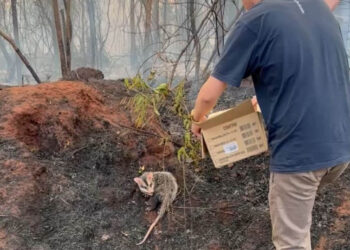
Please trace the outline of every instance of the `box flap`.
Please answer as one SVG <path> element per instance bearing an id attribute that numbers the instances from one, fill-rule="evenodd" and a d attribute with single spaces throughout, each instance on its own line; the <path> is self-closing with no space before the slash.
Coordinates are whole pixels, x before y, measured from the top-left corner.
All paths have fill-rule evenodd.
<path id="1" fill-rule="evenodd" d="M 254 108 L 250 99 L 243 102 L 239 105 L 236 107 L 223 111 L 216 112 L 211 114 L 207 120 L 199 123 L 196 123 L 203 129 L 207 129 L 217 125 L 237 118 L 255 112 Z"/>
<path id="2" fill-rule="evenodd" d="M 206 144 L 205 141 L 203 134 L 201 137 L 201 153 L 202 159 L 204 159 L 208 153 L 208 149 Z"/>

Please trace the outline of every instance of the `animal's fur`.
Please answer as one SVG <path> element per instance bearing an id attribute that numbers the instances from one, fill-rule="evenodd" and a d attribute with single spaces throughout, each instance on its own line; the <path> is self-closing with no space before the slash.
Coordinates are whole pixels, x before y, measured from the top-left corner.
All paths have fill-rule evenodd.
<path id="1" fill-rule="evenodd" d="M 142 241 L 136 245 L 140 245 L 144 243 L 155 226 L 163 216 L 169 208 L 172 203 L 175 199 L 178 191 L 178 186 L 175 177 L 169 172 L 145 172 L 142 176 L 134 178 L 134 180 L 138 185 L 141 192 L 147 195 L 152 196 L 156 199 L 155 203 L 153 205 L 155 209 L 158 200 L 161 204 L 157 217 L 148 230 Z"/>

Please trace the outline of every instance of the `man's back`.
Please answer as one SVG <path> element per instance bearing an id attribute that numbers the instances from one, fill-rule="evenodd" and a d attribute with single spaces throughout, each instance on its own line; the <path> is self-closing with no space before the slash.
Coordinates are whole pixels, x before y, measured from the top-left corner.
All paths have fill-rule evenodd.
<path id="1" fill-rule="evenodd" d="M 271 153 L 271 170 L 277 172 L 302 172 L 314 170 L 331 166 L 350 160 L 350 91 L 347 59 L 340 31 L 336 21 L 323 0 L 266 0 L 258 4 L 242 16 L 237 25 L 239 29 L 251 34 L 246 38 L 252 52 L 241 56 L 248 57 L 244 76 L 253 75 L 257 96 L 268 128 Z M 220 61 L 213 74 L 217 74 L 220 80 Z M 222 59 L 221 64 L 227 64 L 228 60 Z M 238 32 L 234 32 L 233 36 L 239 36 Z M 240 63 L 233 58 L 233 63 Z"/>

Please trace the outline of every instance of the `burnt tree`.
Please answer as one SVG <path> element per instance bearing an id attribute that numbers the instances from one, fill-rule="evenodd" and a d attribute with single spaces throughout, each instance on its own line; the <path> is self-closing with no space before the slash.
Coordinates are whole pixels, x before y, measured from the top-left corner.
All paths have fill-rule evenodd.
<path id="1" fill-rule="evenodd" d="M 59 7 L 58 0 L 52 0 L 53 13 L 55 22 L 56 34 L 57 41 L 59 52 L 60 57 L 61 71 L 63 78 L 66 78 L 71 69 L 71 56 L 70 49 L 72 30 L 72 26 L 70 16 L 70 0 L 64 0 L 64 10 L 60 11 Z M 61 12 L 61 18 L 59 17 Z"/>
<path id="2" fill-rule="evenodd" d="M 17 0 L 11 0 L 11 4 L 12 18 L 13 28 L 14 40 L 15 42 L 17 47 L 20 48 L 19 33 L 18 19 L 17 10 Z M 22 69 L 20 61 L 18 57 L 16 55 L 15 58 L 15 64 L 17 75 L 17 82 L 20 82 L 21 80 L 22 73 Z"/>

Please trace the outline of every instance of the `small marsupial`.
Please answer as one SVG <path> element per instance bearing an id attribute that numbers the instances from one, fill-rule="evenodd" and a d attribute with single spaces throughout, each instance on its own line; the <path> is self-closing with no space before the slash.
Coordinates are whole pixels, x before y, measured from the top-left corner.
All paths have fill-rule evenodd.
<path id="1" fill-rule="evenodd" d="M 140 245 L 144 243 L 147 239 L 152 230 L 162 217 L 169 208 L 172 203 L 175 199 L 178 191 L 178 186 L 175 177 L 169 172 L 145 172 L 139 177 L 134 178 L 134 180 L 138 185 L 139 188 L 142 193 L 148 196 L 152 196 L 151 201 L 151 206 L 147 209 L 148 211 L 153 210 L 157 207 L 158 203 L 161 202 L 161 205 L 157 217 L 148 230 L 142 241 L 136 245 Z"/>

